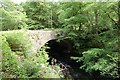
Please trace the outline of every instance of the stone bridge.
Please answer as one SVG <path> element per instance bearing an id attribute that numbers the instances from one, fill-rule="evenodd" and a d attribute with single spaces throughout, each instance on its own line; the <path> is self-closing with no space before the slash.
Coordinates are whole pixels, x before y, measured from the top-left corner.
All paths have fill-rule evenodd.
<path id="1" fill-rule="evenodd" d="M 57 38 L 57 33 L 61 31 L 47 30 L 27 30 L 27 35 L 28 35 L 30 39 L 30 43 L 32 44 L 32 51 L 36 53 L 38 50 L 39 52 L 39 50 L 44 44 L 45 46 L 45 42 L 46 43 L 49 41 Z"/>
<path id="2" fill-rule="evenodd" d="M 15 34 L 21 32 L 21 31 L 25 32 L 25 33 L 28 37 L 31 45 L 32 45 L 30 49 L 30 51 L 34 52 L 32 53 L 37 53 L 43 45 L 45 45 L 48 41 L 53 40 L 57 38 L 57 34 L 61 32 L 60 30 L 15 30 L 11 31 L 3 31 L 4 34 L 4 32 L 9 34 L 10 33 L 15 32 Z"/>

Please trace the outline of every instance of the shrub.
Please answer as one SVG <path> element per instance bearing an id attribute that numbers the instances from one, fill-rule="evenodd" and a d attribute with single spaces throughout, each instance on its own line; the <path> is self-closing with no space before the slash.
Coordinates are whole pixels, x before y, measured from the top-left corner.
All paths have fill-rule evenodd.
<path id="1" fill-rule="evenodd" d="M 26 78 L 28 77 L 25 72 L 25 70 L 22 64 L 19 64 L 23 62 L 20 62 L 21 60 L 19 62 L 18 57 L 22 57 L 20 56 L 25 57 L 22 59 L 26 59 L 25 58 L 28 54 L 32 53 L 30 50 L 31 45 L 30 44 L 28 38 L 29 40 L 28 36 L 27 36 L 25 31 L 20 30 L 18 31 L 5 31 L 0 33 L 1 35 L 0 37 L 2 41 L 1 40 L 2 44 L 2 47 L 1 45 L 2 50 L 2 54 L 1 54 L 3 58 L 2 59 L 2 63 L 3 61 L 2 66 L 2 71 L 6 74 L 1 75 L 3 76 L 3 78 L 11 77 L 11 78 L 19 76 L 22 78 Z M 19 56 L 18 54 L 19 52 Z M 11 74 L 13 75 L 10 75 Z"/>
<path id="2" fill-rule="evenodd" d="M 24 67 L 27 75 L 32 78 L 60 78 L 59 74 L 56 72 L 58 71 L 56 71 L 51 67 L 49 66 L 47 61 L 49 58 L 47 52 L 45 51 L 47 47 L 45 46 L 43 46 L 40 50 L 36 55 L 37 56 L 30 57 L 25 59 L 23 67 Z M 57 67 L 55 67 L 59 70 L 61 68 Z"/>
<path id="3" fill-rule="evenodd" d="M 0 36 L 0 37 L 2 41 L 2 48 L 1 46 L 2 50 L 2 67 L 3 77 L 9 77 L 9 74 L 15 74 L 15 73 L 18 69 L 18 65 L 15 55 L 15 53 L 11 51 L 11 48 L 10 48 L 8 43 L 5 37 L 6 36 Z M 6 71 L 8 74 L 7 73 L 8 76 L 5 75 Z M 5 72 L 5 73 L 4 74 L 4 72 Z"/>
<path id="4" fill-rule="evenodd" d="M 96 71 L 100 71 L 101 75 L 108 75 L 116 78 L 117 76 L 118 78 L 118 53 L 116 52 L 112 52 L 109 50 L 102 49 L 96 48 L 92 49 L 91 49 L 87 51 L 84 51 L 82 54 L 84 55 L 80 58 L 81 57 L 73 57 L 74 60 L 75 58 L 78 62 L 83 61 L 83 66 L 81 66 L 81 68 L 86 70 L 88 72 Z"/>
<path id="5" fill-rule="evenodd" d="M 20 31 L 14 30 L 16 31 L 9 31 L 3 32 L 4 37 L 5 36 L 8 43 L 12 51 L 17 52 L 18 51 L 23 52 L 24 57 L 26 57 L 30 52 L 31 54 L 30 46 L 31 48 L 31 45 L 29 41 L 29 39 L 25 31 L 19 30 Z"/>
<path id="6" fill-rule="evenodd" d="M 56 67 L 55 65 L 53 69 L 50 65 L 49 66 L 47 61 L 49 58 L 47 52 L 45 51 L 47 47 L 45 46 L 42 47 L 38 53 L 35 53 L 37 54 L 33 56 L 29 56 L 27 55 L 32 55 L 34 52 L 31 51 L 31 47 L 32 45 L 30 44 L 28 38 L 29 40 L 28 36 L 27 36 L 25 31 L 7 31 L 5 32 L 1 32 L 0 34 L 2 33 L 2 35 L 0 37 L 2 41 L 1 40 L 2 44 L 2 56 L 3 54 L 2 63 L 2 71 L 4 74 L 2 75 L 4 79 L 5 78 L 35 78 L 60 78 L 61 76 L 61 74 L 60 76 L 58 72 L 60 69 L 60 67 L 56 65 Z M 19 62 L 18 57 L 22 57 L 21 56 L 25 58 L 22 58 L 21 62 Z"/>

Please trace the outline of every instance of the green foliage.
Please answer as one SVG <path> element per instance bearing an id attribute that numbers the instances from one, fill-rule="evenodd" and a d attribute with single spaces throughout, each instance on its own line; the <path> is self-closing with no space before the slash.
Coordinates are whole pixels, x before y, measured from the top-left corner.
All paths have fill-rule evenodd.
<path id="1" fill-rule="evenodd" d="M 101 71 L 101 75 L 110 75 L 114 77 L 118 77 L 118 57 L 119 55 L 120 57 L 120 55 L 117 54 L 119 53 L 117 52 L 112 52 L 108 50 L 93 48 L 95 49 L 91 49 L 87 51 L 84 51 L 82 54 L 84 55 L 80 58 L 73 58 L 78 60 L 78 62 L 83 61 L 83 63 L 84 65 L 80 67 L 82 68 L 89 72 L 95 71 L 99 71 L 97 70 Z"/>
<path id="2" fill-rule="evenodd" d="M 5 31 L 0 33 L 1 35 L 0 37 L 2 41 L 2 54 L 1 54 L 3 58 L 2 59 L 2 73 L 3 71 L 2 76 L 4 78 L 60 78 L 61 76 L 61 74 L 60 76 L 58 72 L 60 69 L 58 65 L 54 66 L 54 68 L 49 65 L 48 64 L 47 60 L 49 59 L 47 52 L 45 51 L 47 47 L 45 46 L 42 47 L 38 53 L 35 54 L 37 55 L 31 56 L 26 55 L 29 54 L 33 54 L 33 53 L 30 49 L 31 46 L 28 39 L 29 39 L 28 36 L 27 36 L 25 31 L 7 31 L 7 32 Z"/>
<path id="3" fill-rule="evenodd" d="M 96 71 L 98 71 L 97 70 L 101 72 L 101 75 L 106 75 L 114 77 L 118 77 L 118 65 L 117 65 L 119 62 L 118 58 L 120 55 L 119 56 L 120 50 L 120 37 L 118 27 L 119 23 L 117 23 L 119 20 L 118 15 L 119 17 L 119 13 L 116 11 L 119 11 L 118 3 L 116 2 L 111 3 L 107 2 L 100 4 L 102 3 L 93 2 L 87 3 L 70 2 L 66 3 L 60 3 L 60 9 L 58 17 L 59 21 L 60 22 L 62 26 L 64 31 L 64 35 L 60 35 L 60 37 L 58 38 L 62 39 L 60 40 L 68 38 L 72 40 L 73 40 L 75 49 L 78 53 L 81 53 L 78 55 L 82 57 L 74 57 L 73 59 L 77 60 L 77 62 L 79 62 L 83 61 L 83 66 L 80 67 L 83 69 L 84 69 L 89 72 Z"/>
<path id="4" fill-rule="evenodd" d="M 83 61 L 83 66 L 80 67 L 83 69 L 84 69 L 88 72 L 96 71 L 100 71 L 101 75 L 106 75 L 111 76 L 115 78 L 119 77 L 118 72 L 119 68 L 118 63 L 120 62 L 119 57 L 120 57 L 119 52 L 120 48 L 119 50 L 120 47 L 118 46 L 120 45 L 119 42 L 120 40 L 119 35 L 119 31 L 115 30 L 109 30 L 109 31 L 101 33 L 99 36 L 99 38 L 102 44 L 102 47 L 100 48 L 90 48 L 90 49 L 88 48 L 86 52 L 86 50 L 82 52 L 82 57 L 71 57 L 74 59 L 78 61 L 76 62 L 79 62 Z M 96 42 L 94 42 L 89 43 L 92 44 Z"/>
<path id="5" fill-rule="evenodd" d="M 36 56 L 26 58 L 24 61 L 24 62 L 23 66 L 25 70 L 23 70 L 27 72 L 25 72 L 28 77 L 33 78 L 60 78 L 59 74 L 57 73 L 58 72 L 53 69 L 52 68 L 52 67 L 48 65 L 47 60 L 49 59 L 48 56 L 47 52 L 45 51 L 46 47 L 47 46 L 45 46 L 41 48 L 39 53 L 36 54 Z M 56 66 L 57 69 L 60 70 L 60 68 Z M 20 78 L 22 77 L 20 76 L 19 76 Z"/>
<path id="6" fill-rule="evenodd" d="M 27 20 L 26 15 L 23 11 L 23 8 L 21 6 L 7 0 L 2 0 L 0 3 L 1 4 L 0 13 L 2 13 L 1 17 L 0 15 L 2 21 L 2 25 L 1 28 L 3 31 L 8 30 L 14 30 L 18 29 L 25 28 L 27 27 L 26 22 Z"/>
<path id="7" fill-rule="evenodd" d="M 6 37 L 7 41 L 8 42 L 10 47 L 12 51 L 16 52 L 17 51 L 23 52 L 23 54 L 25 57 L 31 52 L 30 49 L 31 45 L 28 37 L 26 32 L 23 30 L 19 31 L 15 31 L 3 32 L 3 35 Z"/>
<path id="8" fill-rule="evenodd" d="M 44 67 L 47 66 L 43 64 L 40 71 L 39 72 L 35 74 L 35 76 L 45 78 L 65 78 L 62 76 L 64 75 L 59 73 L 60 69 L 60 67 L 56 65 L 54 65 L 54 68 L 50 66 Z"/>
<path id="9" fill-rule="evenodd" d="M 8 43 L 6 37 L 2 35 L 1 37 L 0 35 L 0 37 L 2 40 L 2 71 L 5 72 L 4 74 L 3 72 L 3 77 L 7 77 L 6 76 L 5 73 L 12 74 L 15 74 L 18 69 L 18 65 L 16 57 L 14 52 L 11 51 L 11 48 L 10 48 Z"/>
<path id="10" fill-rule="evenodd" d="M 120 50 L 119 46 L 120 44 L 120 36 L 119 38 L 120 35 L 118 30 L 117 29 L 115 30 L 110 30 L 104 33 L 101 33 L 100 36 L 101 41 L 103 42 L 104 48 L 109 49 L 114 52 L 119 52 Z"/>
<path id="11" fill-rule="evenodd" d="M 22 3 L 21 5 L 23 6 L 24 10 L 26 13 L 28 20 L 27 24 L 29 25 L 28 28 L 28 29 L 37 30 L 35 29 L 39 30 L 37 29 L 51 28 L 55 28 L 62 27 L 59 25 L 58 16 L 59 6 L 58 5 L 60 4 L 55 3 L 55 4 L 51 2 L 44 2 L 41 1 L 37 2 L 30 2 Z"/>
<path id="12" fill-rule="evenodd" d="M 62 28 L 63 32 L 60 33 L 59 40 L 62 40 L 68 38 L 74 42 L 74 47 L 75 51 L 77 51 L 81 57 L 74 57 L 73 59 L 77 60 L 77 62 L 83 62 L 83 65 L 80 67 L 88 72 L 96 71 L 100 71 L 101 75 L 106 75 L 111 76 L 115 78 L 119 76 L 117 72 L 119 68 L 118 63 L 120 63 L 119 59 L 120 47 L 120 32 L 119 28 L 120 16 L 120 2 L 111 2 L 97 3 L 98 2 L 83 3 L 79 2 L 57 3 L 33 2 L 27 2 L 20 5 L 15 4 L 6 0 L 2 1 L 1 2 L 1 6 L 0 11 L 2 14 L 1 18 L 3 26 L 2 27 L 3 30 L 10 30 L 17 29 L 26 28 L 34 30 L 34 29 L 53 28 Z M 13 69 L 13 74 L 15 73 L 17 74 L 19 78 L 38 77 L 48 78 L 53 77 L 57 78 L 60 77 L 57 70 L 56 71 L 48 65 L 47 60 L 49 59 L 47 54 L 45 50 L 47 48 L 46 47 L 41 49 L 35 56 L 30 57 L 30 55 L 28 58 L 28 55 L 33 53 L 30 48 L 31 46 L 27 36 L 26 35 L 25 31 L 21 32 L 7 32 L 3 33 L 1 37 L 2 38 L 3 50 L 2 55 L 4 52 L 5 60 L 3 57 L 4 63 L 4 70 L 12 72 Z M 21 65 L 18 66 L 18 62 L 16 62 L 16 58 L 15 57 L 16 55 L 23 56 L 24 54 L 24 58 Z M 12 64 L 17 64 L 15 65 L 14 65 L 10 68 L 11 63 Z M 60 70 L 58 66 L 56 66 L 57 68 L 56 69 Z M 27 20 L 27 24 L 26 26 L 26 22 Z M 7 59 L 11 59 L 10 61 Z"/>
<path id="13" fill-rule="evenodd" d="M 24 78 L 25 78 L 27 77 L 24 72 L 24 70 L 21 65 L 18 59 L 17 58 L 18 54 L 15 53 L 19 52 L 20 53 L 21 51 L 21 55 L 19 55 L 19 57 L 24 56 L 22 57 L 26 57 L 26 55 L 28 52 L 29 51 L 30 53 L 29 47 L 30 49 L 30 44 L 28 39 L 26 35 L 25 36 L 25 31 L 11 31 L 7 32 L 1 32 L 0 34 L 1 34 L 0 38 L 2 39 L 2 55 L 1 53 L 2 57 L 2 73 L 3 71 L 2 76 L 4 78 L 13 78 L 14 76 L 14 79 L 17 75 L 18 74 Z"/>
<path id="14" fill-rule="evenodd" d="M 46 27 L 50 27 L 51 23 L 51 12 L 50 5 L 48 3 L 40 2 L 27 2 L 22 4 L 25 12 L 26 12 L 28 18 L 28 22 L 26 23 L 30 26 L 27 28 L 32 29 L 42 29 Z"/>

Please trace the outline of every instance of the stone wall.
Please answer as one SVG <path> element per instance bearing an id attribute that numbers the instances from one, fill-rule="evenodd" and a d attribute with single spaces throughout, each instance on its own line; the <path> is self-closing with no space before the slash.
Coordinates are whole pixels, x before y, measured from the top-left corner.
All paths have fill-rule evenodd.
<path id="1" fill-rule="evenodd" d="M 50 40 L 56 39 L 57 34 L 56 36 L 57 33 L 56 32 L 51 30 L 52 31 L 45 30 L 47 31 L 43 30 L 29 30 L 28 29 L 27 34 L 30 38 L 30 41 L 32 45 L 32 51 L 36 52 L 35 53 L 44 45 L 46 44 L 44 43 L 46 43 Z"/>

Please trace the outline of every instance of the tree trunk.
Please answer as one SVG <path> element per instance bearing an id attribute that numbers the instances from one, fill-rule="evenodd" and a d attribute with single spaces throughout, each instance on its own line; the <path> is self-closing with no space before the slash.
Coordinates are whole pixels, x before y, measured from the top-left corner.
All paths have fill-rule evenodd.
<path id="1" fill-rule="evenodd" d="M 120 0 L 118 3 L 118 28 L 120 31 Z"/>
<path id="2" fill-rule="evenodd" d="M 97 36 L 98 34 L 98 10 L 95 10 L 95 32 Z"/>

